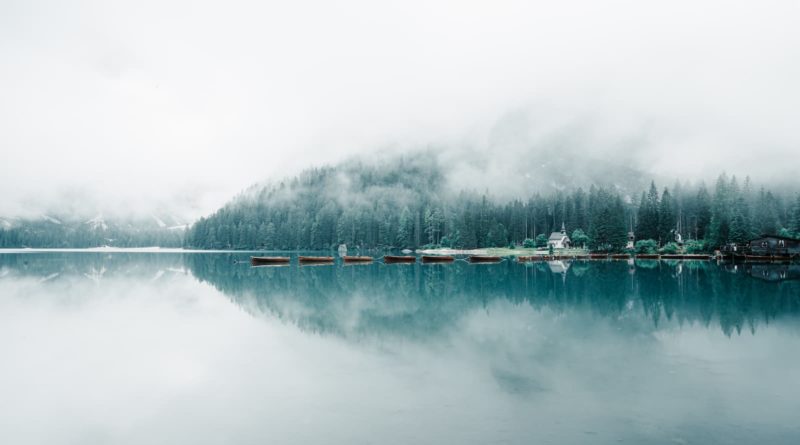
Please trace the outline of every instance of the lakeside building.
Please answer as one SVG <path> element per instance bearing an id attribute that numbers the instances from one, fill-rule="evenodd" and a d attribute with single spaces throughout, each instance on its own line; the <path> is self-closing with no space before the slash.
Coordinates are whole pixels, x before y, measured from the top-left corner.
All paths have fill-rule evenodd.
<path id="1" fill-rule="evenodd" d="M 750 253 L 761 255 L 786 255 L 791 256 L 796 255 L 800 255 L 800 240 L 792 238 L 774 235 L 761 235 L 760 237 L 749 241 L 748 245 Z"/>
<path id="2" fill-rule="evenodd" d="M 571 239 L 567 236 L 566 231 L 565 224 L 562 222 L 561 232 L 552 232 L 548 240 L 548 247 L 552 247 L 554 249 L 560 249 L 569 248 L 571 244 Z"/>

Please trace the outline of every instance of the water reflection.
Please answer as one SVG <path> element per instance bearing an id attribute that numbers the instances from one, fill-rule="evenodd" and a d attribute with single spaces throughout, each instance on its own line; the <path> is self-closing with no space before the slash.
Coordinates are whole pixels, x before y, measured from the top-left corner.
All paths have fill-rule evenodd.
<path id="1" fill-rule="evenodd" d="M 0 276 L 32 276 L 41 282 L 86 279 L 98 284 L 102 280 L 117 276 L 154 281 L 172 274 L 191 275 L 214 286 L 233 301 L 249 310 L 269 314 L 294 323 L 305 330 L 343 335 L 397 335 L 409 337 L 426 337 L 451 325 L 466 313 L 500 300 L 555 312 L 585 311 L 624 323 L 638 317 L 650 320 L 645 329 L 654 330 L 664 323 L 695 323 L 708 327 L 718 326 L 726 335 L 748 331 L 755 332 L 759 325 L 783 318 L 795 320 L 800 311 L 800 265 L 747 264 L 743 265 L 723 265 L 702 261 L 556 261 L 521 264 L 509 261 L 496 264 L 473 265 L 463 262 L 440 264 L 385 265 L 380 263 L 324 266 L 250 267 L 242 254 L 166 254 L 114 253 L 102 254 L 49 253 L 0 255 Z"/>
<path id="2" fill-rule="evenodd" d="M 752 267 L 721 267 L 713 263 L 637 261 L 424 265 L 381 265 L 263 268 L 234 263 L 242 254 L 82 254 L 0 254 L 0 389 L 0 443 L 560 443 L 796 443 L 800 435 L 795 419 L 800 393 L 794 379 L 798 366 L 798 280 L 770 281 L 754 278 Z"/>
<path id="3" fill-rule="evenodd" d="M 733 270 L 710 262 L 652 261 L 623 262 L 559 261 L 520 264 L 512 262 L 478 266 L 460 262 L 448 265 L 386 265 L 332 266 L 312 268 L 296 267 L 269 269 L 230 266 L 236 256 L 193 255 L 186 257 L 186 264 L 196 277 L 211 284 L 240 304 L 292 321 L 305 329 L 341 334 L 388 333 L 410 336 L 426 336 L 447 326 L 467 312 L 499 299 L 557 312 L 588 311 L 595 315 L 624 321 L 639 316 L 650 320 L 649 330 L 654 330 L 664 323 L 695 323 L 709 327 L 718 326 L 727 336 L 747 329 L 754 333 L 759 325 L 781 318 L 793 319 L 800 314 L 800 283 L 795 281 L 753 280 L 753 276 L 788 277 L 795 266 L 763 265 Z M 338 318 L 345 306 L 349 312 L 345 320 Z"/>

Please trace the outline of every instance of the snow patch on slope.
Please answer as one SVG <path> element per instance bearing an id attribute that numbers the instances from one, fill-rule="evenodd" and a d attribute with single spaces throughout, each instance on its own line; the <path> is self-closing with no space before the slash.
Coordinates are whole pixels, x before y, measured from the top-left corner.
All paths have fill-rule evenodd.
<path id="1" fill-rule="evenodd" d="M 102 213 L 89 220 L 84 223 L 88 225 L 93 229 L 97 230 L 98 228 L 103 230 L 107 230 L 108 226 L 105 221 L 103 217 Z"/>
<path id="2" fill-rule="evenodd" d="M 160 228 L 164 228 L 168 225 L 167 224 L 155 215 L 151 215 L 151 216 L 155 221 Z"/>
<path id="3" fill-rule="evenodd" d="M 45 214 L 44 215 L 43 213 L 42 218 L 52 223 L 60 225 L 63 223 L 61 221 L 57 219 L 52 217 Z"/>

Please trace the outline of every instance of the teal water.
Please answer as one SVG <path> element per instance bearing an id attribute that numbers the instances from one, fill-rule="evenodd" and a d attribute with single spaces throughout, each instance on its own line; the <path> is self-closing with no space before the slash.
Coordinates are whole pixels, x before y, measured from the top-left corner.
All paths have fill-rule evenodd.
<path id="1" fill-rule="evenodd" d="M 268 443 L 335 444 L 475 443 L 788 444 L 800 443 L 800 353 L 800 283 L 797 266 L 738 266 L 699 262 L 580 262 L 423 265 L 358 265 L 259 267 L 234 262 L 247 254 L 193 253 L 0 253 L 0 444 Z"/>

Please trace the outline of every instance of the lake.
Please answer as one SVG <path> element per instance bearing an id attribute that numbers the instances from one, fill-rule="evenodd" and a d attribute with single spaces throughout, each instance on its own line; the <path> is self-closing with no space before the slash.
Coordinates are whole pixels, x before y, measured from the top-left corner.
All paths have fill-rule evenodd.
<path id="1" fill-rule="evenodd" d="M 32 252 L 0 254 L 0 443 L 9 444 L 406 444 L 410 443 L 505 444 L 617 444 L 800 444 L 800 285 L 797 266 L 719 265 L 711 262 L 597 261 L 480 264 L 359 265 L 256 267 L 234 261 L 249 258 L 247 253 Z"/>

